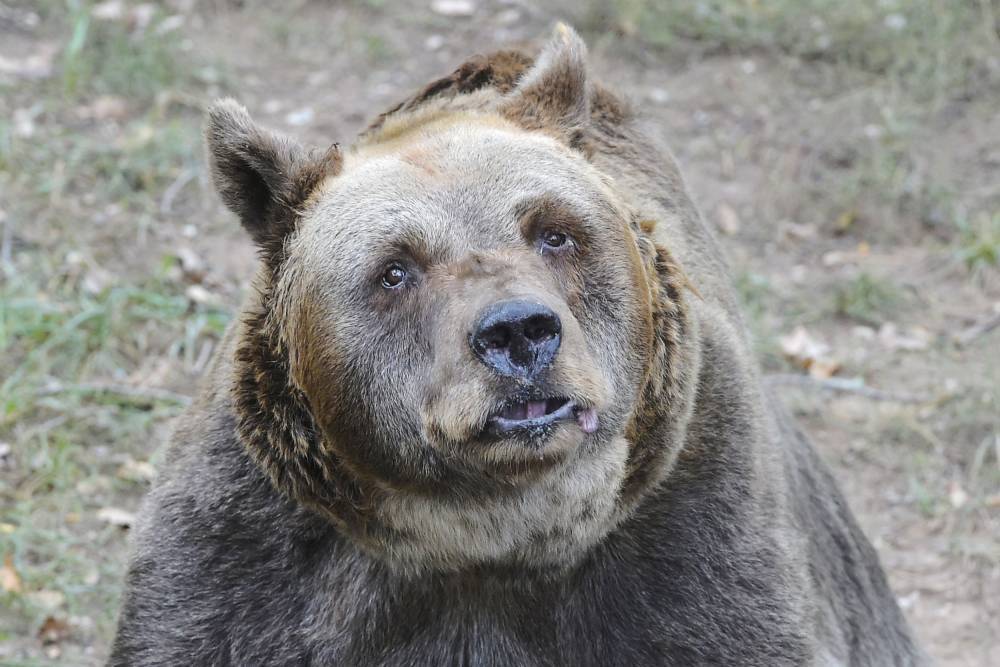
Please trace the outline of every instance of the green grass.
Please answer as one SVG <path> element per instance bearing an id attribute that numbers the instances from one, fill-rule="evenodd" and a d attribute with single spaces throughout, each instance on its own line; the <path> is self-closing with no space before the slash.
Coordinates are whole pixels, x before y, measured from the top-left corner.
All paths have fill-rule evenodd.
<path id="1" fill-rule="evenodd" d="M 842 0 L 704 0 L 696 2 L 637 0 L 616 0 L 610 3 L 592 3 L 589 25 L 613 26 L 662 48 L 675 49 L 694 43 L 704 50 L 734 52 L 772 51 L 809 61 L 824 60 L 896 82 L 921 99 L 933 99 L 943 95 L 962 94 L 987 77 L 998 43 L 995 5 L 987 0 Z"/>
<path id="2" fill-rule="evenodd" d="M 172 212 L 161 211 L 167 187 L 201 172 L 200 111 L 175 102 L 205 87 L 201 69 L 191 65 L 178 33 L 157 31 L 159 14 L 145 31 L 134 31 L 124 23 L 90 18 L 90 3 L 45 1 L 36 8 L 62 49 L 54 77 L 9 90 L 11 108 L 38 108 L 34 135 L 17 136 L 9 119 L 0 117 L 0 205 L 11 228 L 10 263 L 0 266 L 0 441 L 11 449 L 0 468 L 0 561 L 9 554 L 24 590 L 0 592 L 0 623 L 6 643 L 29 651 L 0 658 L 4 664 L 90 664 L 94 659 L 70 652 L 52 660 L 29 657 L 41 650 L 35 633 L 47 617 L 89 619 L 62 648 L 71 652 L 92 644 L 103 653 L 113 627 L 126 550 L 125 532 L 96 518 L 101 507 L 135 508 L 149 481 L 120 472 L 123 463 L 153 459 L 170 423 L 186 402 L 181 394 L 133 390 L 148 381 L 147 372 L 165 365 L 173 369 L 165 380 L 185 395 L 190 393 L 190 380 L 178 385 L 202 350 L 218 341 L 231 315 L 226 309 L 194 303 L 185 295 L 186 284 L 172 272 L 171 245 L 164 245 L 150 262 L 150 243 L 141 244 L 166 222 L 176 225 L 183 215 L 207 216 L 196 180 L 174 199 Z M 79 110 L 103 95 L 125 100 L 126 114 L 108 121 L 82 118 Z M 62 596 L 57 610 L 40 603 L 39 591 Z"/>
<path id="3" fill-rule="evenodd" d="M 902 298 L 900 290 L 889 280 L 876 277 L 863 271 L 858 276 L 837 285 L 834 294 L 834 314 L 868 324 L 878 326 L 899 307 Z"/>
<path id="4" fill-rule="evenodd" d="M 189 77 L 192 70 L 173 33 L 156 30 L 164 16 L 159 10 L 147 27 L 140 31 L 130 30 L 126 22 L 92 19 L 89 3 L 69 2 L 69 36 L 64 45 L 60 82 L 64 94 L 71 97 L 84 97 L 100 94 L 118 95 L 133 100 L 148 100 L 160 91 L 177 87 Z"/>
<path id="5" fill-rule="evenodd" d="M 183 402 L 175 396 L 120 393 L 113 389 L 148 380 L 147 371 L 158 364 L 169 368 L 167 387 L 190 393 L 194 361 L 205 346 L 217 342 L 231 315 L 226 309 L 192 303 L 172 270 L 171 245 L 185 221 L 209 221 L 218 214 L 193 178 L 169 211 L 162 210 L 165 189 L 202 170 L 198 102 L 228 77 L 217 66 L 190 55 L 182 31 L 160 32 L 161 12 L 139 33 L 124 23 L 90 18 L 91 3 L 78 0 L 40 0 L 32 6 L 41 16 L 45 39 L 61 45 L 53 78 L 2 89 L 5 108 L 39 108 L 34 137 L 17 136 L 12 119 L 0 113 L 0 205 L 14 229 L 13 263 L 0 269 L 0 442 L 11 445 L 10 466 L 0 466 L 0 558 L 9 553 L 25 587 L 22 593 L 0 593 L 0 642 L 20 642 L 38 654 L 37 628 L 50 613 L 32 593 L 55 590 L 66 598 L 56 616 L 92 617 L 95 625 L 68 641 L 105 650 L 113 626 L 125 557 L 125 532 L 95 518 L 102 506 L 134 509 L 149 484 L 119 472 L 124 462 L 153 460 Z M 820 72 L 812 93 L 822 99 L 845 92 L 858 93 L 859 117 L 880 127 L 880 137 L 835 136 L 852 159 L 839 166 L 820 161 L 813 172 L 775 177 L 797 211 L 775 217 L 813 223 L 822 235 L 841 234 L 876 243 L 879 228 L 910 242 L 908 220 L 925 220 L 938 207 L 949 249 L 976 275 L 997 270 L 1000 218 L 992 204 L 964 202 L 962 189 L 935 179 L 920 167 L 921 129 L 941 106 L 970 97 L 986 100 L 998 88 L 989 58 L 998 51 L 990 0 L 830 0 L 707 0 L 698 2 L 617 0 L 591 12 L 593 26 L 685 60 L 712 52 L 771 57 L 794 72 Z M 865 273 L 832 288 L 815 284 L 807 295 L 747 270 L 736 281 L 766 369 L 787 369 L 774 340 L 795 321 L 820 326 L 834 315 L 878 325 L 901 305 L 900 290 L 890 281 Z M 995 431 L 996 395 L 982 404 L 988 388 L 978 387 L 960 402 L 943 406 L 934 432 L 967 448 L 955 461 L 969 461 L 982 496 L 998 483 L 991 449 L 979 446 Z M 342 46 L 359 66 L 377 68 L 401 56 L 390 25 L 373 19 L 401 10 L 385 0 L 359 0 L 332 11 L 344 22 Z M 324 52 L 299 46 L 328 38 L 329 25 L 314 20 L 317 4 L 298 1 L 302 15 L 255 0 L 242 10 L 294 58 L 311 59 Z M 108 123 L 80 118 L 79 110 L 104 95 L 126 100 L 127 115 Z M 914 476 L 916 502 L 929 514 L 947 509 L 934 476 Z M 14 656 L 4 665 L 76 664 L 93 660 L 66 654 L 55 660 Z M 923 450 L 911 461 L 916 470 L 934 471 L 936 460 Z M 915 441 L 910 424 L 888 439 L 903 449 Z M 413 16 L 439 32 L 448 26 L 440 16 Z M 858 221 L 839 230 L 836 223 L 846 213 Z M 97 268 L 107 272 L 99 281 L 87 281 Z"/>
<path id="6" fill-rule="evenodd" d="M 958 256 L 963 261 L 970 271 L 974 273 L 996 268 L 1000 263 L 1000 211 L 990 214 L 982 213 L 972 219 L 961 217 L 956 221 L 959 230 L 958 249 Z"/>

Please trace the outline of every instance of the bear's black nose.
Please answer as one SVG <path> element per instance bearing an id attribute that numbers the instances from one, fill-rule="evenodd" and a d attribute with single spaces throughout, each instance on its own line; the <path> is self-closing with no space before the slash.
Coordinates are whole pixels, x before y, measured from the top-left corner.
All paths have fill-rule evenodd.
<path id="1" fill-rule="evenodd" d="M 533 379 L 554 360 L 559 348 L 561 336 L 561 322 L 556 313 L 540 304 L 522 300 L 510 300 L 495 303 L 486 308 L 478 320 L 469 336 L 470 346 L 477 357 L 487 366 L 504 376 L 528 379 Z"/>

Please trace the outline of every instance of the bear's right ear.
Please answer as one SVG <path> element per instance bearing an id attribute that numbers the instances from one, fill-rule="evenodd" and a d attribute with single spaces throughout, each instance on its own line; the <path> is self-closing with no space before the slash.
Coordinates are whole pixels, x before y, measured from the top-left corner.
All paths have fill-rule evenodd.
<path id="1" fill-rule="evenodd" d="M 336 144 L 322 155 L 315 156 L 291 139 L 257 126 L 243 106 L 230 98 L 215 103 L 208 109 L 205 133 L 208 159 L 214 184 L 226 206 L 239 216 L 243 226 L 265 254 L 276 252 L 297 222 L 299 209 L 311 192 L 325 177 L 340 172 L 342 157 Z"/>
<path id="2" fill-rule="evenodd" d="M 549 41 L 542 51 L 533 67 L 524 73 L 516 88 L 506 97 L 500 108 L 501 114 L 530 130 L 547 129 L 572 140 L 575 133 L 586 127 L 590 117 L 590 99 L 591 91 L 588 79 L 586 46 L 578 34 L 566 24 L 558 22 Z"/>

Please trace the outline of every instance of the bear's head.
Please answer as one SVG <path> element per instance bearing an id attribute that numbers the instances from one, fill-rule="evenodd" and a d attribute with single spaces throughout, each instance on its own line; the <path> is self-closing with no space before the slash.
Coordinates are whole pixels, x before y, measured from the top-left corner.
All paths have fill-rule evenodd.
<path id="1" fill-rule="evenodd" d="M 333 521 L 358 545 L 401 569 L 451 569 L 489 563 L 555 567 L 571 566 L 624 518 L 669 469 L 690 410 L 693 344 L 682 293 L 684 278 L 666 251 L 647 238 L 648 225 L 586 156 L 593 89 L 587 78 L 584 45 L 572 31 L 561 25 L 539 59 L 506 91 L 462 108 L 435 103 L 387 119 L 349 151 L 309 152 L 292 141 L 257 127 L 240 105 L 221 101 L 208 112 L 207 144 L 212 173 L 223 200 L 237 214 L 261 251 L 261 274 L 238 331 L 233 398 L 240 440 L 280 491 Z"/>

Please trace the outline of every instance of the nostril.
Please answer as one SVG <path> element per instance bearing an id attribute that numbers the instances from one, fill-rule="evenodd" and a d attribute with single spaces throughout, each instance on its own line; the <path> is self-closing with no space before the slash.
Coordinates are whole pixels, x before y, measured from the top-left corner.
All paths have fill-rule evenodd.
<path id="1" fill-rule="evenodd" d="M 484 345 L 487 349 L 504 349 L 510 347 L 511 335 L 511 331 L 508 326 L 501 324 L 492 327 L 483 333 L 482 338 Z"/>
<path id="2" fill-rule="evenodd" d="M 523 327 L 524 334 L 526 338 L 533 342 L 539 342 L 552 337 L 559 333 L 559 326 L 557 321 L 553 317 L 546 315 L 536 315 L 525 320 Z"/>

